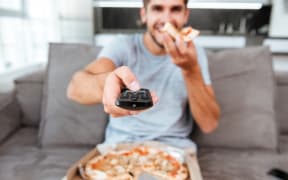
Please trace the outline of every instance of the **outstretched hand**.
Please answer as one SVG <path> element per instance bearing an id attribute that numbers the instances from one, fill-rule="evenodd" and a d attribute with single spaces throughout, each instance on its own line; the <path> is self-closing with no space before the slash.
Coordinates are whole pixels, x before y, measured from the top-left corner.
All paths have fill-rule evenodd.
<path id="1" fill-rule="evenodd" d="M 113 117 L 118 117 L 131 115 L 135 115 L 143 111 L 144 110 L 138 111 L 140 110 L 136 111 L 127 110 L 120 108 L 115 105 L 116 100 L 120 94 L 122 88 L 126 87 L 131 90 L 136 91 L 140 89 L 140 85 L 136 77 L 129 68 L 129 67 L 125 66 L 121 66 L 110 73 L 106 79 L 104 87 L 102 103 L 103 103 L 105 112 L 109 114 Z M 157 101 L 157 97 L 155 93 L 151 92 L 152 99 L 154 105 Z"/>

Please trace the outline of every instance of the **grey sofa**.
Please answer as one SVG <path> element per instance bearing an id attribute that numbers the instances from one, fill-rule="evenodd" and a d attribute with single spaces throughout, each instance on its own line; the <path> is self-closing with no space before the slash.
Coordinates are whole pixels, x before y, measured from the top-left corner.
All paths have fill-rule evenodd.
<path id="1" fill-rule="evenodd" d="M 103 135 L 107 120 L 107 116 L 103 111 L 102 105 L 88 106 L 80 105 L 67 99 L 65 94 L 67 85 L 71 78 L 73 73 L 86 65 L 94 59 L 101 48 L 78 44 L 51 44 L 49 51 L 49 63 L 46 69 L 33 72 L 15 80 L 15 90 L 0 97 L 0 180 L 49 180 L 62 179 L 69 167 L 103 140 Z M 207 135 L 202 134 L 197 127 L 190 136 L 199 146 L 198 156 L 201 170 L 205 180 L 253 180 L 276 179 L 266 173 L 272 168 L 280 168 L 288 171 L 288 119 L 288 73 L 274 72 L 272 66 L 272 57 L 267 47 L 252 47 L 240 49 L 228 50 L 216 52 L 208 52 L 208 56 L 213 86 L 222 111 L 221 122 L 219 127 L 214 133 Z"/>

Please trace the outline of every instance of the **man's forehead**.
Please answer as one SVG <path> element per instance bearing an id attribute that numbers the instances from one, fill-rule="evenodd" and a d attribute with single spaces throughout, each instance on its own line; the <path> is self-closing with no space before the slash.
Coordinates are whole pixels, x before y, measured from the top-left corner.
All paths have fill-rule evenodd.
<path id="1" fill-rule="evenodd" d="M 184 0 L 150 0 L 148 4 L 149 5 L 162 5 L 177 6 L 183 6 L 181 5 L 185 6 L 185 4 Z"/>

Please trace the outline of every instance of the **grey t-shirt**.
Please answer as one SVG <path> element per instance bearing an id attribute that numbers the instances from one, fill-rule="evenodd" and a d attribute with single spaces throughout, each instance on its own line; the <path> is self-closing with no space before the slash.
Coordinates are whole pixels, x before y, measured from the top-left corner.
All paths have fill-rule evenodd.
<path id="1" fill-rule="evenodd" d="M 157 56 L 150 53 L 143 43 L 143 34 L 135 34 L 133 35 L 118 35 L 108 46 L 104 47 L 98 57 L 105 57 L 111 59 L 117 67 L 122 66 L 128 66 L 136 76 L 139 81 L 142 88 L 147 88 L 153 91 L 155 91 L 159 99 L 158 103 L 151 108 L 137 115 L 116 118 L 110 117 L 105 136 L 105 143 L 112 143 L 155 140 L 161 141 L 165 143 L 179 147 L 196 147 L 194 143 L 187 137 L 190 133 L 193 126 L 193 122 L 189 111 L 188 102 L 188 98 L 185 85 L 180 68 L 173 64 L 169 55 L 165 55 Z M 206 84 L 210 84 L 210 79 L 207 60 L 204 50 L 196 45 L 198 59 L 204 80 Z"/>

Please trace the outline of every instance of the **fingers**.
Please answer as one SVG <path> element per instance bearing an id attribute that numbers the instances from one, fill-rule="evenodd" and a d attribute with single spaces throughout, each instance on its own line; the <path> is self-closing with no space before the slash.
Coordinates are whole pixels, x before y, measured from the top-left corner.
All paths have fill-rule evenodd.
<path id="1" fill-rule="evenodd" d="M 117 68 L 114 72 L 116 76 L 118 76 L 119 80 L 120 78 L 121 80 L 124 84 L 124 86 L 131 90 L 136 91 L 140 89 L 140 85 L 134 74 L 132 72 L 127 66 L 123 66 L 119 68 Z"/>
<path id="2" fill-rule="evenodd" d="M 190 52 L 191 54 L 191 48 L 195 48 L 194 45 L 193 41 L 191 41 L 185 42 L 181 36 L 177 36 L 175 39 L 175 41 L 173 41 L 172 37 L 167 33 L 166 33 L 162 36 L 164 36 L 164 45 L 166 52 L 172 56 L 174 58 L 179 58 L 183 56 L 188 55 Z"/>
<path id="3" fill-rule="evenodd" d="M 128 67 L 123 66 L 118 68 L 114 71 L 110 73 L 106 79 L 104 87 L 103 94 L 102 102 L 104 106 L 104 111 L 109 114 L 113 117 L 117 117 L 131 115 L 135 114 L 135 112 L 131 112 L 131 111 L 120 108 L 115 105 L 116 100 L 120 94 L 121 93 L 121 89 L 123 86 L 127 86 L 127 87 L 132 89 L 132 90 L 141 88 L 135 76 Z"/>
<path id="4" fill-rule="evenodd" d="M 179 56 L 179 53 L 175 43 L 172 38 L 168 33 L 164 32 L 163 36 L 164 38 L 164 47 L 167 53 L 171 55 L 174 59 L 175 58 Z"/>
<path id="5" fill-rule="evenodd" d="M 151 95 L 153 103 L 154 106 L 158 101 L 158 98 L 155 92 L 153 91 L 152 90 Z"/>
<path id="6" fill-rule="evenodd" d="M 135 76 L 129 68 L 125 66 L 118 68 L 109 74 L 105 82 L 103 94 L 102 102 L 104 106 L 104 111 L 109 114 L 113 117 L 119 117 L 124 116 L 135 115 L 140 113 L 146 110 L 141 110 L 133 111 L 124 109 L 119 107 L 115 105 L 115 103 L 121 92 L 121 87 L 125 86 L 132 90 L 139 90 L 140 88 L 139 82 Z M 151 96 L 152 98 L 153 104 L 157 104 L 158 98 L 155 92 L 151 92 Z"/>
<path id="7" fill-rule="evenodd" d="M 132 72 L 128 67 L 123 66 L 118 68 L 114 71 L 110 73 L 106 79 L 104 87 L 102 102 L 104 106 L 104 111 L 109 114 L 113 117 L 119 117 L 124 116 L 135 115 L 140 113 L 144 110 L 133 111 L 129 110 L 126 110 L 115 105 L 115 103 L 121 92 L 121 87 L 125 86 L 132 90 L 139 90 L 140 86 L 138 81 L 134 74 Z M 152 92 L 151 95 L 152 96 L 153 104 L 157 104 L 158 98 L 155 92 Z"/>
<path id="8" fill-rule="evenodd" d="M 126 116 L 135 115 L 139 113 L 141 112 L 139 111 L 131 111 L 123 109 L 118 107 L 113 104 L 114 105 L 108 104 L 104 104 L 104 111 L 109 114 L 113 117 L 119 117 Z"/>

